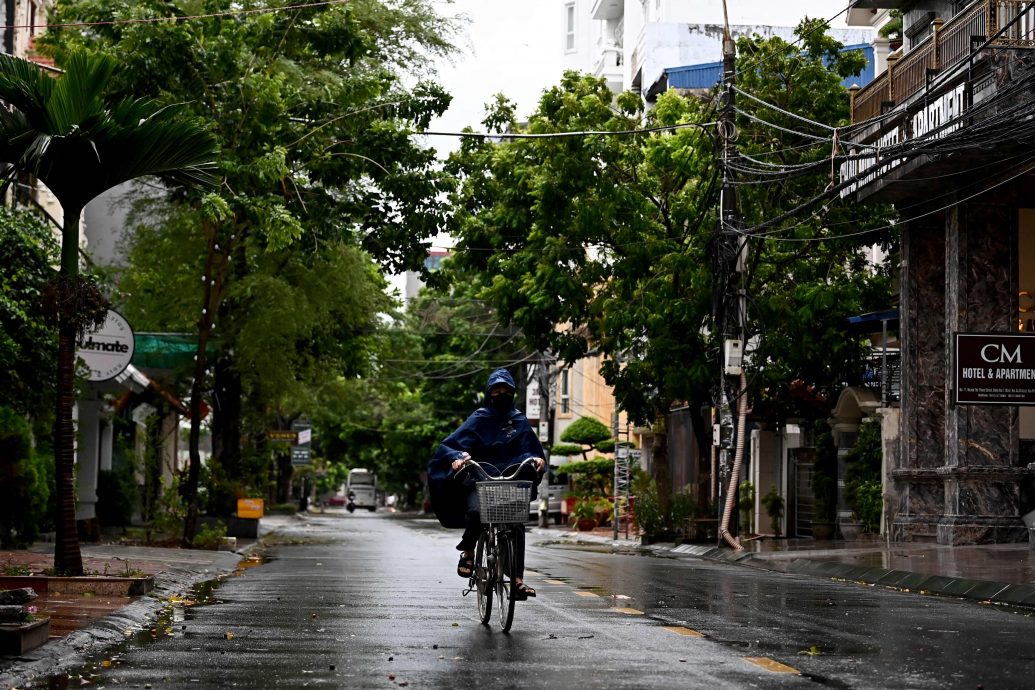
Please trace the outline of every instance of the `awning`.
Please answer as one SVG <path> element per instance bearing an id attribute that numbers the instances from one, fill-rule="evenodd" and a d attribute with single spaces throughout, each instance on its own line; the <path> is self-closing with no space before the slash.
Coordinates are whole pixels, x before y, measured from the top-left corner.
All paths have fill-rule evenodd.
<path id="1" fill-rule="evenodd" d="M 174 370 L 188 368 L 193 361 L 197 348 L 197 338 L 196 334 L 178 333 L 143 333 L 134 333 L 135 350 L 131 361 L 137 368 Z M 215 348 L 210 344 L 206 351 L 210 355 L 215 352 Z"/>

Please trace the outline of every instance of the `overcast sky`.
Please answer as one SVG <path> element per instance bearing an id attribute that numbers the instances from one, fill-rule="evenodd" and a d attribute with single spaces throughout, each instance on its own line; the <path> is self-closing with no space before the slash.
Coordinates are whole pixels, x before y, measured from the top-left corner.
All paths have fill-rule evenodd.
<path id="1" fill-rule="evenodd" d="M 440 63 L 438 80 L 453 97 L 453 102 L 444 117 L 432 124 L 433 131 L 458 131 L 468 125 L 480 132 L 486 104 L 493 100 L 494 95 L 501 92 L 517 104 L 517 117 L 523 120 L 533 111 L 543 90 L 559 82 L 561 76 L 560 21 L 561 5 L 555 0 L 520 0 L 516 3 L 497 0 L 456 0 L 451 4 L 439 3 L 440 13 L 448 15 L 466 15 L 471 21 L 455 42 L 461 52 L 449 63 Z M 428 143 L 443 152 L 458 148 L 453 138 L 431 137 Z"/>

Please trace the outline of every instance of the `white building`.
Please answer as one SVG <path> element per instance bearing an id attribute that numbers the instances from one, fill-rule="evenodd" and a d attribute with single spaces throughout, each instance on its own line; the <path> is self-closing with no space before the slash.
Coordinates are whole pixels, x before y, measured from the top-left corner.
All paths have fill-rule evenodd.
<path id="1" fill-rule="evenodd" d="M 831 20 L 832 5 L 820 0 L 804 0 L 788 5 L 760 0 L 743 0 L 729 5 L 727 18 L 722 0 L 705 0 L 691 3 L 684 0 L 566 0 L 561 8 L 563 67 L 606 78 L 613 91 L 630 90 L 644 92 L 661 79 L 666 68 L 682 65 L 711 62 L 721 59 L 721 42 L 724 24 L 728 23 L 735 35 L 788 35 L 804 17 L 830 19 L 834 30 L 845 28 L 844 13 Z M 871 30 L 856 30 L 850 33 L 834 31 L 834 36 L 847 45 L 869 42 L 874 34 Z"/>

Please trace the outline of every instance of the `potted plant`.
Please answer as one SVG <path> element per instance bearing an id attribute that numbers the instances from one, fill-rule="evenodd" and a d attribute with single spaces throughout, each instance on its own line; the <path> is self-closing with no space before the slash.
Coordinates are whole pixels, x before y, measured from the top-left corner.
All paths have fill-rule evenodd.
<path id="1" fill-rule="evenodd" d="M 770 519 L 770 527 L 775 537 L 782 537 L 781 523 L 784 512 L 784 498 L 778 493 L 775 484 L 769 490 L 761 499 L 762 504 L 766 511 Z"/>
<path id="2" fill-rule="evenodd" d="M 580 531 L 589 531 L 593 529 L 597 526 L 596 513 L 596 502 L 591 499 L 585 498 L 578 500 L 572 509 L 571 516 L 575 527 Z"/>

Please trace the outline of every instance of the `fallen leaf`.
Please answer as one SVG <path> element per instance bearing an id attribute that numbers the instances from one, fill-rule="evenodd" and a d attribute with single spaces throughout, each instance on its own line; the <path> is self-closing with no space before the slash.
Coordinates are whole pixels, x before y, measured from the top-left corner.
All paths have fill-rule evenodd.
<path id="1" fill-rule="evenodd" d="M 232 640 L 234 636 L 235 635 L 231 632 L 229 631 L 224 634 L 224 638 L 227 640 Z"/>

